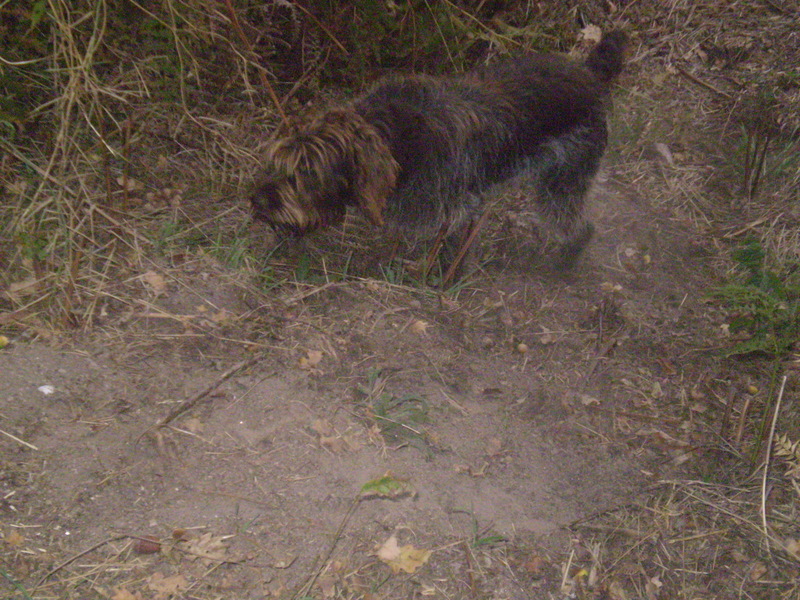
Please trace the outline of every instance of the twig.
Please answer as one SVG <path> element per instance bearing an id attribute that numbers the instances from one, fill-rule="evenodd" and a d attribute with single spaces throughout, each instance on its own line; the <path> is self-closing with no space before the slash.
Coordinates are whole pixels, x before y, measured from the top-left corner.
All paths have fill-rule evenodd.
<path id="1" fill-rule="evenodd" d="M 719 89 L 695 76 L 684 69 L 680 67 L 676 67 L 678 72 L 685 77 L 694 83 L 711 91 L 727 99 L 732 100 L 734 96 L 724 91 Z"/>
<path id="2" fill-rule="evenodd" d="M 19 443 L 20 444 L 25 446 L 33 450 L 39 450 L 38 447 L 23 440 L 3 430 L 0 430 L 0 434 L 2 434 Z"/>
<path id="3" fill-rule="evenodd" d="M 763 531 L 767 553 L 770 554 L 770 536 L 767 521 L 766 509 L 767 481 L 772 449 L 777 421 L 780 411 L 785 385 L 788 377 L 784 375 L 775 405 L 772 421 L 768 438 L 764 462 L 761 489 L 761 498 L 760 509 Z"/>
<path id="4" fill-rule="evenodd" d="M 103 540 L 78 553 L 70 558 L 59 564 L 41 577 L 32 590 L 34 592 L 50 577 L 74 561 L 99 548 L 106 544 L 130 537 L 127 535 L 120 535 Z"/>
<path id="5" fill-rule="evenodd" d="M 192 397 L 184 401 L 167 415 L 158 421 L 155 425 L 144 432 L 136 439 L 137 443 L 145 434 L 153 429 L 164 427 L 186 411 L 192 408 L 196 405 L 205 397 L 213 391 L 226 380 L 239 371 L 251 366 L 260 360 L 262 356 L 258 355 L 251 358 L 245 361 L 238 363 L 226 371 L 199 393 Z"/>
<path id="6" fill-rule="evenodd" d="M 325 569 L 332 554 L 344 530 L 352 515 L 362 498 L 359 494 L 352 502 L 339 527 L 336 532 L 330 545 L 319 566 L 309 578 L 307 582 L 292 596 L 292 600 L 296 600 L 302 597 L 306 597 L 311 588 Z"/>

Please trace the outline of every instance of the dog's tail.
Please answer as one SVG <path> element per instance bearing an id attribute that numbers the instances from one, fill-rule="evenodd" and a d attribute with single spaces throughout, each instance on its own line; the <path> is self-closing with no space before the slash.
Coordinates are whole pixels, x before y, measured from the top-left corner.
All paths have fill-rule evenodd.
<path id="1" fill-rule="evenodd" d="M 624 66 L 624 56 L 628 41 L 627 35 L 621 30 L 613 30 L 603 35 L 602 39 L 591 51 L 586 60 L 586 64 L 597 76 L 604 83 L 609 83 L 620 74 Z"/>

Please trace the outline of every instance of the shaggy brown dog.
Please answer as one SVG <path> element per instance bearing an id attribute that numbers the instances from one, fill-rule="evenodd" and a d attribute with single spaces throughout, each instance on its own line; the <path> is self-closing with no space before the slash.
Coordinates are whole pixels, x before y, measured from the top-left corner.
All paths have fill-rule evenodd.
<path id="1" fill-rule="evenodd" d="M 251 201 L 255 217 L 298 235 L 341 221 L 348 206 L 358 207 L 374 225 L 387 225 L 399 233 L 419 238 L 434 238 L 439 232 L 451 241 L 462 235 L 480 214 L 484 198 L 494 185 L 515 181 L 536 192 L 534 202 L 542 216 L 554 226 L 568 260 L 578 254 L 591 235 L 592 227 L 582 219 L 584 200 L 607 143 L 605 107 L 609 83 L 621 72 L 626 36 L 618 30 L 605 35 L 583 63 L 555 55 L 534 55 L 501 60 L 470 74 L 448 78 L 409 76 L 381 80 L 370 92 L 345 106 L 329 110 L 301 127 L 283 131 L 267 153 L 266 167 L 259 175 Z"/>

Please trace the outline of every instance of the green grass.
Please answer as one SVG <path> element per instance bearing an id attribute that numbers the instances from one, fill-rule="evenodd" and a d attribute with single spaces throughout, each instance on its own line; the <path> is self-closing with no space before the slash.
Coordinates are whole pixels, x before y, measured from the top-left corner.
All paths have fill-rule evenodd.
<path id="1" fill-rule="evenodd" d="M 738 341 L 726 351 L 728 355 L 744 355 L 760 353 L 776 357 L 783 356 L 793 350 L 800 339 L 800 283 L 791 275 L 780 275 L 767 267 L 767 256 L 760 242 L 755 239 L 748 239 L 734 252 L 733 257 L 737 263 L 742 281 L 728 284 L 714 291 L 711 295 L 725 304 L 731 317 L 730 326 L 731 333 L 747 336 L 744 340 Z"/>

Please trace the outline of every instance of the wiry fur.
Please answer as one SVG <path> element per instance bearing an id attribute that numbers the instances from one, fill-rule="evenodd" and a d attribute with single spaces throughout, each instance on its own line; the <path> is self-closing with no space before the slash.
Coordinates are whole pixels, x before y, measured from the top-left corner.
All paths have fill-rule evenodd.
<path id="1" fill-rule="evenodd" d="M 284 133 L 268 152 L 265 171 L 259 175 L 251 200 L 255 217 L 298 234 L 340 221 L 348 205 L 360 208 L 371 221 L 419 237 L 433 237 L 444 225 L 453 236 L 479 214 L 484 197 L 493 186 L 517 180 L 536 191 L 535 203 L 564 243 L 567 254 L 576 254 L 591 236 L 591 228 L 583 219 L 583 202 L 607 143 L 605 107 L 608 85 L 622 70 L 625 35 L 617 31 L 606 35 L 583 63 L 552 55 L 535 55 L 502 60 L 467 75 L 449 78 L 409 76 L 386 79 L 347 106 L 328 111 L 302 127 Z"/>

